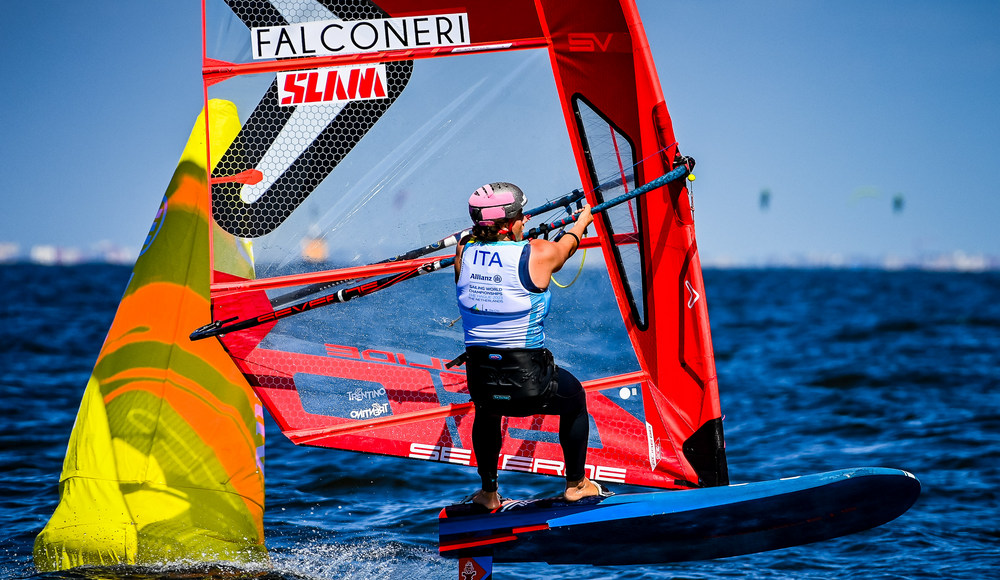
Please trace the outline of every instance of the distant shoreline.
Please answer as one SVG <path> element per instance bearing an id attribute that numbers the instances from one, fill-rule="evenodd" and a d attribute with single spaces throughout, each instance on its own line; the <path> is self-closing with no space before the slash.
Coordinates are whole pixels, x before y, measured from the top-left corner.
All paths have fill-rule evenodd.
<path id="1" fill-rule="evenodd" d="M 971 273 L 1000 271 L 1000 257 L 955 252 L 950 254 L 936 254 L 919 258 L 873 257 L 809 256 L 783 256 L 737 260 L 725 258 L 702 258 L 702 268 L 706 270 L 864 270 L 892 272 L 897 271 L 952 272 Z M 132 268 L 135 259 L 127 259 L 78 256 L 71 259 L 40 260 L 25 256 L 0 257 L 0 267 L 8 266 L 71 267 L 102 265 L 118 266 Z M 584 269 L 604 268 L 603 260 L 588 258 Z"/>

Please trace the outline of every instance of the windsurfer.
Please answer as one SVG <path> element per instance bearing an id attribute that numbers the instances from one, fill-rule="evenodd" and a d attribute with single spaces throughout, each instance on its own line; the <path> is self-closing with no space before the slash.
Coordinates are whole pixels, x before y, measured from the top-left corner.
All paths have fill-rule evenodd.
<path id="1" fill-rule="evenodd" d="M 544 346 L 544 322 L 550 304 L 549 280 L 578 249 L 582 235 L 593 220 L 589 206 L 582 208 L 574 225 L 555 241 L 523 239 L 525 194 L 516 185 L 495 181 L 476 190 L 469 199 L 469 211 L 475 225 L 472 234 L 459 242 L 455 263 L 456 291 L 465 334 L 468 386 L 476 410 L 472 436 L 482 487 L 471 500 L 492 510 L 501 506 L 497 480 L 497 466 L 502 444 L 502 416 L 559 415 L 559 439 L 564 458 L 566 483 L 564 498 L 570 502 L 604 492 L 601 487 L 584 476 L 590 425 L 584 392 L 580 382 L 571 373 L 555 365 L 551 354 Z"/>

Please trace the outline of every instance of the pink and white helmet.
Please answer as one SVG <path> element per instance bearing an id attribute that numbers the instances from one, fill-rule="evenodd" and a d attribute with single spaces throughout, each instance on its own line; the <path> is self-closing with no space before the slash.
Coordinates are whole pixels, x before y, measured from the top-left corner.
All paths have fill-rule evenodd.
<path id="1" fill-rule="evenodd" d="M 526 196 L 520 188 L 513 184 L 506 182 L 493 182 L 485 185 L 476 190 L 469 198 L 469 212 L 474 224 L 484 226 L 495 225 L 496 221 L 510 220 L 521 214 L 526 203 Z"/>

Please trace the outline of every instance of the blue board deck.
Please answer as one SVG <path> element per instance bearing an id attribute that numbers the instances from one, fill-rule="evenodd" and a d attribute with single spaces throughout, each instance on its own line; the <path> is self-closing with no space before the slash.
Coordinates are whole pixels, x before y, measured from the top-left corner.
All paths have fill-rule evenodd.
<path id="1" fill-rule="evenodd" d="M 557 498 L 508 502 L 492 512 L 472 503 L 444 507 L 439 517 L 439 551 L 448 558 L 491 555 L 495 561 L 606 565 L 645 564 L 719 558 L 784 548 L 828 539 L 879 526 L 903 514 L 916 500 L 921 490 L 917 478 L 902 470 L 881 468 L 857 468 L 771 481 L 690 490 L 624 494 L 569 503 Z"/>

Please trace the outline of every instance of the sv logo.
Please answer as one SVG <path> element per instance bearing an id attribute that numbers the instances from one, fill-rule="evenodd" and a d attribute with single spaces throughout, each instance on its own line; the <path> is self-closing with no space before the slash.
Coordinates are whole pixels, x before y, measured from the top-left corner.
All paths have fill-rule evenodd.
<path id="1" fill-rule="evenodd" d="M 608 33 L 604 36 L 603 41 L 597 33 L 572 33 L 568 35 L 569 49 L 573 52 L 595 52 L 597 51 L 606 52 L 610 44 L 612 37 L 612 33 Z"/>

